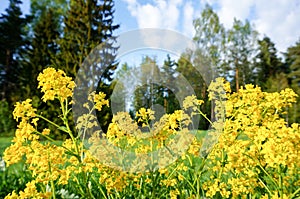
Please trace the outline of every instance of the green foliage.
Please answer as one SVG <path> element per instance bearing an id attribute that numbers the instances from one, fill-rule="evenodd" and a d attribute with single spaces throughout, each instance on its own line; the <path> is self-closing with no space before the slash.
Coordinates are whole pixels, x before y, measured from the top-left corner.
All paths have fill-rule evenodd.
<path id="1" fill-rule="evenodd" d="M 225 38 L 226 40 L 225 30 L 224 26 L 221 24 L 218 16 L 208 4 L 205 8 L 201 13 L 200 17 L 194 20 L 194 28 L 196 32 L 194 37 L 194 41 L 196 42 L 203 57 L 204 55 L 210 62 L 209 67 L 213 68 L 218 73 L 223 76 L 227 75 L 226 69 L 224 67 L 222 57 L 225 53 Z"/>
<path id="2" fill-rule="evenodd" d="M 139 81 L 140 83 L 134 93 L 134 105 L 135 111 L 139 111 L 138 110 L 143 107 L 146 108 L 150 108 L 154 106 L 152 105 L 159 104 L 164 107 L 163 100 L 162 86 L 155 82 L 160 82 L 160 79 L 163 78 L 163 74 L 161 73 L 161 69 L 157 66 L 156 60 L 152 59 L 149 57 L 144 57 L 140 66 L 140 72 L 138 76 Z"/>
<path id="3" fill-rule="evenodd" d="M 12 137 L 2 137 L 1 135 L 0 140 L 0 157 L 4 156 L 3 155 L 3 151 L 4 153 L 5 148 L 9 147 L 11 144 Z"/>
<path id="4" fill-rule="evenodd" d="M 118 29 L 119 25 L 114 25 L 114 0 L 108 0 L 102 1 L 94 0 L 70 0 L 68 9 L 65 13 L 63 23 L 64 23 L 63 36 L 59 39 L 58 43 L 61 49 L 52 64 L 57 68 L 64 70 L 68 76 L 75 77 L 79 69 L 84 64 L 90 64 L 88 69 L 90 74 L 89 78 L 93 79 L 99 76 L 105 66 L 105 70 L 98 81 L 92 83 L 94 88 L 98 91 L 100 90 L 104 92 L 109 96 L 112 94 L 113 88 L 112 81 L 114 72 L 117 67 L 114 59 L 116 55 L 117 48 L 113 47 L 111 43 L 114 41 L 114 31 Z M 97 112 L 98 117 L 105 118 L 100 120 L 101 126 L 105 131 L 108 127 L 108 124 L 112 117 L 111 111 L 106 107 L 101 113 Z M 96 52 L 91 50 L 102 44 L 105 48 Z M 93 51 L 93 57 L 87 57 Z M 102 60 L 103 57 L 108 60 Z"/>
<path id="5" fill-rule="evenodd" d="M 0 101 L 0 135 L 3 136 L 7 136 L 12 134 L 15 130 L 16 125 L 13 119 L 12 110 L 11 110 L 7 101 Z"/>
<path id="6" fill-rule="evenodd" d="M 64 18 L 64 25 L 63 36 L 58 43 L 61 45 L 61 51 L 58 62 L 58 66 L 66 71 L 67 75 L 73 77 L 76 75 L 77 71 L 91 50 L 101 43 L 108 39 L 113 39 L 113 31 L 119 28 L 119 25 L 115 25 L 113 21 L 114 5 L 113 0 L 106 1 L 102 1 L 98 4 L 98 0 L 71 0 L 69 3 L 69 7 Z M 116 67 L 113 63 L 108 69 L 108 71 L 103 76 L 109 81 L 111 81 L 112 70 L 115 70 Z"/>
<path id="7" fill-rule="evenodd" d="M 291 82 L 291 88 L 300 96 L 300 71 L 300 41 L 297 41 L 295 45 L 288 48 L 286 55 L 286 62 L 289 67 L 290 71 L 290 72 L 288 75 L 289 78 Z M 298 101 L 296 105 L 295 103 L 290 111 L 291 115 L 291 121 L 294 122 L 299 122 L 300 120 L 299 118 L 300 114 L 300 101 L 298 97 Z"/>
<path id="8" fill-rule="evenodd" d="M 25 163 L 20 163 L 13 165 L 10 167 L 6 167 L 3 158 L 2 160 L 4 150 L 11 145 L 11 143 L 12 137 L 0 137 L 0 198 L 3 198 L 14 190 L 19 191 L 24 190 L 26 183 L 30 181 L 31 177 L 26 168 L 24 164 Z"/>
<path id="9" fill-rule="evenodd" d="M 30 49 L 27 51 L 27 55 L 28 59 L 24 64 L 23 62 L 24 67 L 23 74 L 25 80 L 24 85 L 28 93 L 23 96 L 27 98 L 35 96 L 41 97 L 37 89 L 37 77 L 40 72 L 44 69 L 50 66 L 55 58 L 56 55 L 59 50 L 58 44 L 55 42 L 58 38 L 60 33 L 58 30 L 59 26 L 55 20 L 54 11 L 50 8 L 42 13 L 39 19 L 36 23 L 33 29 L 33 36 Z"/>
<path id="10" fill-rule="evenodd" d="M 13 191 L 19 192 L 20 191 L 24 190 L 25 186 L 26 188 L 26 183 L 30 181 L 32 178 L 26 167 L 24 163 L 19 163 L 6 168 L 1 165 L 4 162 L 0 156 L 0 198 L 3 198 Z"/>
<path id="11" fill-rule="evenodd" d="M 175 60 L 171 60 L 171 58 L 168 54 L 166 61 L 165 59 L 164 64 L 162 68 L 163 76 L 163 82 L 165 86 L 163 87 L 161 92 L 165 95 L 163 101 L 164 106 L 165 108 L 165 112 L 168 113 L 172 113 L 176 110 L 178 110 L 180 109 L 180 105 L 178 100 L 176 98 L 176 94 L 175 96 L 176 89 L 171 89 L 172 87 L 172 85 L 176 85 L 176 83 L 175 83 L 177 80 L 176 75 L 178 75 L 176 70 L 177 64 Z"/>
<path id="12" fill-rule="evenodd" d="M 58 23 L 56 24 L 61 24 L 61 23 L 66 12 L 68 7 L 68 1 L 66 0 L 31 0 L 30 8 L 31 10 L 31 15 L 34 16 L 32 23 L 34 28 L 35 26 L 35 25 L 39 23 L 41 17 L 45 17 L 49 11 L 50 10 L 52 10 L 55 20 Z M 59 30 L 62 31 L 62 27 L 61 26 Z"/>

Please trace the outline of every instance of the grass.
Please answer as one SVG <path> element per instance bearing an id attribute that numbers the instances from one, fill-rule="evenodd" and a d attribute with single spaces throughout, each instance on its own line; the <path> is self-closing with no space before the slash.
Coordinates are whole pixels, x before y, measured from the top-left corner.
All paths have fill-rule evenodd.
<path id="1" fill-rule="evenodd" d="M 11 145 L 11 140 L 14 138 L 12 137 L 0 137 L 0 157 L 3 156 L 3 153 L 5 149 Z"/>

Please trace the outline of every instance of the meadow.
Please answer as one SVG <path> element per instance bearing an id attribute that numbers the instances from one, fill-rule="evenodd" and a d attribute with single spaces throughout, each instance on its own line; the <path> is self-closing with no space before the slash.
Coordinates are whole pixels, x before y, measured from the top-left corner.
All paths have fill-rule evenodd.
<path id="1" fill-rule="evenodd" d="M 8 139 L 2 139 L 3 158 L 6 165 L 0 174 L 2 179 L 0 197 L 11 198 L 170 198 L 252 198 L 292 199 L 300 197 L 300 129 L 299 124 L 287 125 L 284 116 L 286 109 L 296 102 L 297 95 L 289 88 L 280 92 L 268 93 L 253 85 L 242 87 L 237 93 L 231 92 L 229 83 L 218 77 L 208 88 L 210 100 L 215 100 L 215 113 L 216 121 L 210 121 L 212 129 L 208 131 L 192 130 L 194 116 L 206 117 L 201 111 L 202 101 L 193 96 L 187 96 L 183 102 L 183 108 L 171 114 L 165 114 L 155 125 L 150 122 L 154 120 L 154 110 L 143 108 L 136 113 L 136 121 L 132 120 L 128 112 L 120 112 L 115 115 L 105 135 L 97 127 L 97 119 L 92 111 L 100 111 L 109 104 L 104 93 L 91 93 L 87 99 L 91 102 L 81 105 L 87 110 L 77 120 L 75 133 L 68 118 L 71 113 L 70 102 L 75 84 L 63 71 L 47 68 L 38 77 L 43 102 L 56 100 L 60 103 L 62 112 L 60 117 L 64 125 L 59 125 L 39 114 L 30 99 L 17 103 L 13 114 L 18 124 L 11 146 Z M 39 129 L 40 122 L 47 122 L 69 136 L 65 141 L 57 142 L 51 139 L 51 130 L 47 128 Z"/>

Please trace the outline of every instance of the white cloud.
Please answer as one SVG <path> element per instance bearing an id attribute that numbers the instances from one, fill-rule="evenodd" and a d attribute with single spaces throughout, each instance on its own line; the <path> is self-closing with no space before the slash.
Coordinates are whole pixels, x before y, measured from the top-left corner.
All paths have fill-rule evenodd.
<path id="1" fill-rule="evenodd" d="M 194 8 L 191 2 L 187 2 L 184 6 L 183 11 L 183 32 L 185 35 L 193 37 L 195 33 L 194 27 L 193 24 L 194 17 L 195 13 L 194 12 Z"/>
<path id="2" fill-rule="evenodd" d="M 283 0 L 273 0 L 272 3 L 264 1 L 256 1 L 255 3 L 256 11 L 256 15 L 254 21 L 253 21 L 256 25 L 257 30 L 262 34 L 269 36 L 277 45 L 276 46 L 279 51 L 286 51 L 286 48 L 290 46 L 295 44 L 295 42 L 299 39 L 300 35 L 300 20 L 299 22 L 300 14 L 300 5 L 298 0 L 291 0 L 287 1 Z"/>
<path id="3" fill-rule="evenodd" d="M 218 12 L 218 14 L 222 23 L 223 23 L 225 27 L 229 28 L 232 26 L 234 18 L 241 19 L 239 20 L 244 20 L 248 18 L 250 15 L 251 7 L 253 4 L 253 0 L 246 0 L 237 2 L 236 0 L 223 0 L 219 2 L 220 9 Z"/>
<path id="4" fill-rule="evenodd" d="M 127 3 L 127 7 L 132 16 L 136 17 L 136 18 L 139 28 L 163 28 L 176 30 L 178 26 L 179 16 L 180 18 L 180 6 L 182 6 L 183 0 L 156 0 L 151 3 L 141 4 L 142 1 L 130 0 L 122 0 Z"/>

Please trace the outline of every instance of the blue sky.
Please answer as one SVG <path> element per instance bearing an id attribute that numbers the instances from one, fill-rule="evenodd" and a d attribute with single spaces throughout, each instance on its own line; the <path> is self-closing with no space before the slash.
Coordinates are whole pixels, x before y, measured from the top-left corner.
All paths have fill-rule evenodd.
<path id="1" fill-rule="evenodd" d="M 231 26 L 234 17 L 243 20 L 248 19 L 252 23 L 262 36 L 267 35 L 274 41 L 278 50 L 284 52 L 288 46 L 293 45 L 300 37 L 300 0 L 244 0 L 240 1 L 234 0 L 115 0 L 115 22 L 121 25 L 118 34 L 134 29 L 145 28 L 164 28 L 177 31 L 191 38 L 193 37 L 194 32 L 192 24 L 193 19 L 197 18 L 200 14 L 202 9 L 206 3 L 213 5 L 220 18 L 221 22 L 228 28 Z M 23 0 L 23 4 L 22 8 L 25 13 L 29 13 L 29 4 L 30 0 Z M 1 0 L 0 9 L 0 13 L 3 13 L 8 4 L 9 0 Z"/>

